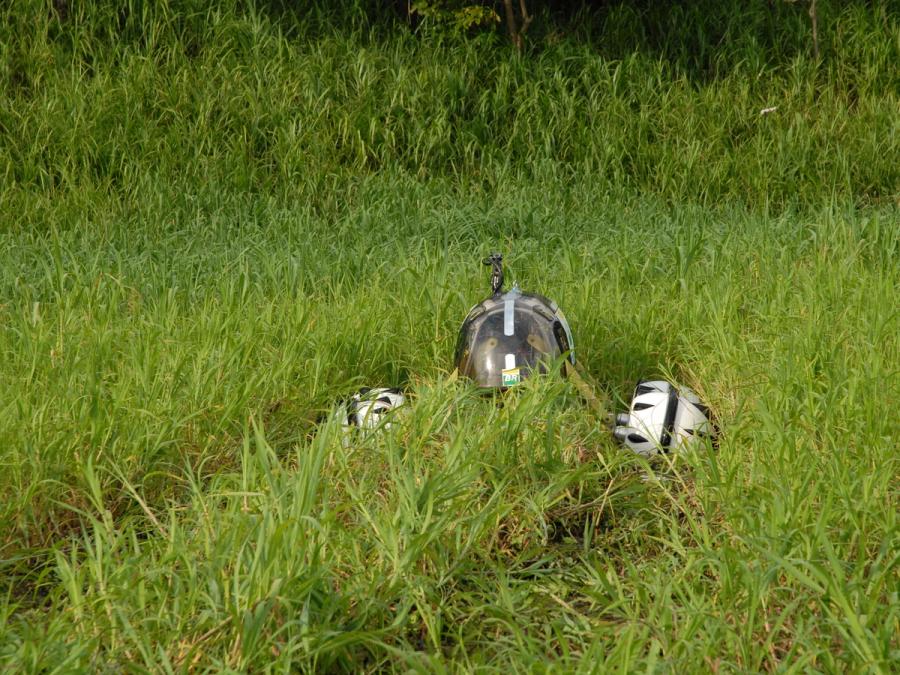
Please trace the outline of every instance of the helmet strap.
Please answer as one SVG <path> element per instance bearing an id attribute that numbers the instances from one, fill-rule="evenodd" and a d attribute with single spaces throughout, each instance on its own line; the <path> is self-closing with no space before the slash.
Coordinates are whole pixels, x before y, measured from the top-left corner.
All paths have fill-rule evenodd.
<path id="1" fill-rule="evenodd" d="M 567 359 L 563 363 L 566 375 L 573 383 L 581 396 L 585 401 L 601 419 L 605 419 L 608 414 L 608 407 L 605 400 L 603 400 L 597 394 L 596 388 L 592 387 L 583 377 L 584 373 L 580 365 L 574 365 Z"/>

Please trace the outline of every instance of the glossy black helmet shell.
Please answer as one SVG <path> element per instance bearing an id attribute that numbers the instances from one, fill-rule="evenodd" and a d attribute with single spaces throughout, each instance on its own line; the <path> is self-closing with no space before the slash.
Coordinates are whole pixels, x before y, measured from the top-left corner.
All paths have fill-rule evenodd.
<path id="1" fill-rule="evenodd" d="M 532 374 L 546 372 L 548 365 L 563 354 L 574 364 L 574 347 L 569 326 L 564 316 L 555 303 L 540 295 L 524 293 L 515 287 L 506 293 L 498 293 L 472 308 L 461 327 L 456 350 L 455 361 L 460 374 L 474 380 L 479 386 L 487 388 L 503 388 L 515 385 Z"/>

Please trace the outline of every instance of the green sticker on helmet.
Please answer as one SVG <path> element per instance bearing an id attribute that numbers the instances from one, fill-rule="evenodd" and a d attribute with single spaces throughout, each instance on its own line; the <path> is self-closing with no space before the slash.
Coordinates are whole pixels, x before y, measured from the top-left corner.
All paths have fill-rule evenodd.
<path id="1" fill-rule="evenodd" d="M 521 380 L 519 368 L 513 368 L 511 369 L 505 369 L 501 371 L 502 379 L 502 386 L 506 387 L 518 384 Z"/>

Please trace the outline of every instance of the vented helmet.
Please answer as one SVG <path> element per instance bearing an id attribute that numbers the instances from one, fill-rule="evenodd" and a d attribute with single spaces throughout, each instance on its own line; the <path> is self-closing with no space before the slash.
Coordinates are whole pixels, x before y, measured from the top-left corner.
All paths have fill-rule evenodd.
<path id="1" fill-rule="evenodd" d="M 345 428 L 354 427 L 365 429 L 373 429 L 378 427 L 383 423 L 385 427 L 390 427 L 390 422 L 386 420 L 391 412 L 405 404 L 405 397 L 400 389 L 392 388 L 362 388 L 347 401 L 339 411 Z"/>
<path id="2" fill-rule="evenodd" d="M 685 387 L 680 388 L 666 381 L 642 381 L 637 384 L 629 411 L 616 416 L 615 438 L 638 454 L 648 457 L 661 453 L 667 454 L 684 450 L 699 443 L 701 439 L 714 436 L 714 428 L 710 420 L 709 411 L 693 391 Z"/>
<path id="3" fill-rule="evenodd" d="M 461 327 L 455 357 L 456 365 L 460 374 L 474 380 L 479 386 L 487 388 L 505 388 L 517 384 L 532 374 L 545 372 L 553 361 L 564 354 L 574 364 L 574 346 L 569 326 L 563 314 L 555 303 L 540 295 L 522 292 L 517 286 L 506 292 L 502 291 L 503 280 L 502 257 L 497 253 L 483 262 L 492 266 L 492 296 L 472 308 Z"/>

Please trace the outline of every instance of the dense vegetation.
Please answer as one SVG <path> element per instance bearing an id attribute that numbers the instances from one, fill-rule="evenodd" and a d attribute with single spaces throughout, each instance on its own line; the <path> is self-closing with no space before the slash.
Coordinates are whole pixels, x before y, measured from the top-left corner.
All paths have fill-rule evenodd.
<path id="1" fill-rule="evenodd" d="M 537 18 L 519 55 L 500 30 L 457 35 L 423 23 L 415 29 L 378 4 L 223 2 L 46 3 L 30 0 L 0 9 L 0 435 L 4 470 L 0 480 L 0 664 L 19 671 L 464 669 L 887 670 L 900 659 L 898 480 L 900 177 L 900 19 L 893 3 L 819 3 L 821 54 L 813 56 L 805 8 L 783 3 L 601 3 L 588 10 L 550 4 Z M 559 301 L 573 326 L 579 358 L 613 409 L 641 376 L 664 375 L 695 387 L 717 411 L 720 445 L 654 467 L 617 449 L 596 414 L 561 377 L 532 381 L 495 402 L 448 378 L 458 323 L 488 287 L 478 259 L 493 248 L 506 251 L 512 278 Z M 404 385 L 414 402 L 384 434 L 345 436 L 333 417 L 335 402 L 360 385 Z"/>

